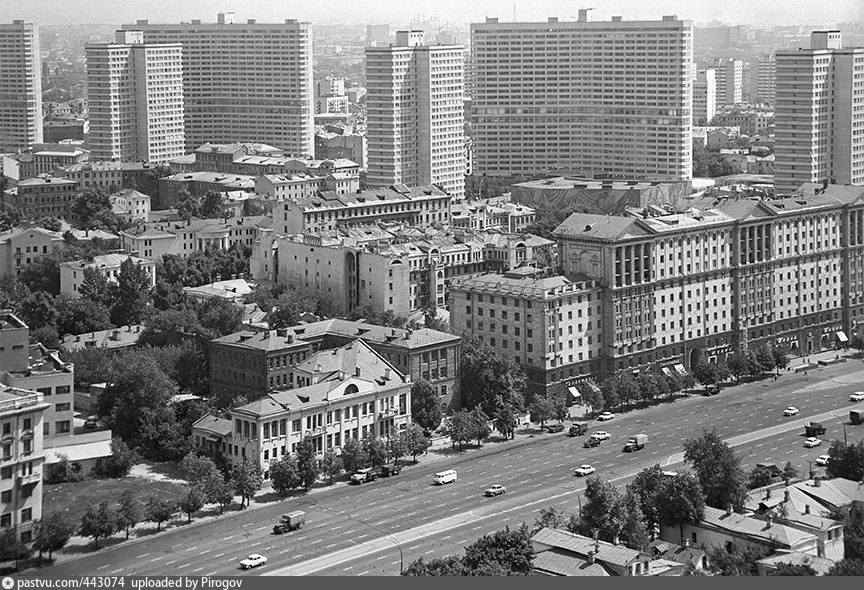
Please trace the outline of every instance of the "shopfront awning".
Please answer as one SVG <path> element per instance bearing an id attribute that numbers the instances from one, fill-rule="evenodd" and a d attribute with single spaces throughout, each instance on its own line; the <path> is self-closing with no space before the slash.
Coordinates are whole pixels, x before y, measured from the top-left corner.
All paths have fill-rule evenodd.
<path id="1" fill-rule="evenodd" d="M 683 377 L 687 375 L 687 372 L 683 364 L 677 364 L 675 365 L 674 366 L 675 370 Z"/>
<path id="2" fill-rule="evenodd" d="M 670 368 L 668 367 L 663 367 L 662 370 L 663 374 L 664 374 L 669 377 L 673 377 L 673 374 Z"/>
<path id="3" fill-rule="evenodd" d="M 578 400 L 582 397 L 576 386 L 571 386 L 567 389 L 574 400 Z"/>
<path id="4" fill-rule="evenodd" d="M 846 335 L 843 331 L 837 331 L 836 334 L 837 339 L 841 342 L 848 342 L 848 339 Z"/>

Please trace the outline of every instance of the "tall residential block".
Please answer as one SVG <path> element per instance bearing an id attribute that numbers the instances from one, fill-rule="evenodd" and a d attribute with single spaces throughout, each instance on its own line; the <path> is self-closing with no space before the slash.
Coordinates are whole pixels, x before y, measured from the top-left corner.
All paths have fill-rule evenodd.
<path id="1" fill-rule="evenodd" d="M 233 13 L 219 14 L 218 23 L 203 23 L 199 20 L 178 24 L 151 24 L 145 20 L 123 26 L 123 30 L 143 30 L 145 43 L 180 43 L 183 49 L 183 65 L 186 153 L 206 143 L 254 142 L 272 145 L 296 156 L 314 154 L 314 118 L 312 60 L 312 33 L 310 24 L 287 18 L 283 23 L 264 24 L 251 19 L 244 23 L 235 23 Z"/>
<path id="2" fill-rule="evenodd" d="M 436 184 L 456 199 L 464 196 L 465 155 L 464 150 L 464 47 L 452 45 L 424 46 L 422 31 L 399 31 L 393 47 L 366 47 L 368 172 L 368 185 L 373 187 L 400 184 L 410 186 Z"/>
<path id="3" fill-rule="evenodd" d="M 0 24 L 0 152 L 12 152 L 27 149 L 31 144 L 43 142 L 42 119 L 42 96 L 39 34 L 37 25 L 16 20 L 9 24 Z"/>
<path id="4" fill-rule="evenodd" d="M 743 61 L 739 59 L 725 58 L 718 59 L 715 67 L 717 83 L 717 101 L 719 105 L 731 105 L 740 103 L 743 99 L 743 80 L 744 72 Z"/>
<path id="5" fill-rule="evenodd" d="M 179 43 L 145 43 L 142 31 L 116 31 L 114 43 L 86 45 L 88 99 L 90 124 L 89 147 L 94 160 L 165 162 L 184 154 L 184 115 L 182 49 Z"/>
<path id="6" fill-rule="evenodd" d="M 756 79 L 756 101 L 762 103 L 774 104 L 776 99 L 776 59 L 775 54 L 765 54 L 759 56 L 757 60 Z"/>
<path id="7" fill-rule="evenodd" d="M 500 23 L 496 17 L 471 25 L 471 44 L 474 84 L 471 119 L 474 136 L 474 174 L 532 174 L 553 169 L 577 170 L 584 174 L 601 173 L 655 180 L 684 180 L 691 179 L 692 23 L 668 15 L 657 21 L 623 21 L 620 16 L 606 22 L 589 22 L 587 9 L 580 9 L 578 21 L 560 22 L 554 17 L 545 22 Z"/>
<path id="8" fill-rule="evenodd" d="M 693 84 L 693 121 L 694 125 L 708 125 L 717 112 L 717 96 L 716 71 L 712 68 L 697 71 Z"/>
<path id="9" fill-rule="evenodd" d="M 775 191 L 790 192 L 809 182 L 825 182 L 841 184 L 864 185 L 864 119 L 864 48 L 843 48 L 840 31 L 812 32 L 810 49 L 778 51 L 776 55 L 775 156 Z"/>

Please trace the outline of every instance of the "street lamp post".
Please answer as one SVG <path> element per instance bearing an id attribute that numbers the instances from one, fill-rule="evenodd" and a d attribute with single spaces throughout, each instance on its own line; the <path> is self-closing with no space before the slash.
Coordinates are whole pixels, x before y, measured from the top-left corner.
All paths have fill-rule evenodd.
<path id="1" fill-rule="evenodd" d="M 387 539 L 395 544 L 399 551 L 400 555 L 400 576 L 404 570 L 404 559 L 402 547 L 400 542 L 392 535 L 387 535 Z"/>
<path id="2" fill-rule="evenodd" d="M 247 474 L 246 465 L 246 459 L 247 457 L 246 448 L 248 444 L 256 441 L 258 439 L 250 439 L 244 443 L 243 447 L 242 462 L 242 472 L 241 476 L 243 479 L 241 482 L 241 508 L 245 509 L 246 505 L 247 497 L 246 472 Z"/>
<path id="3" fill-rule="evenodd" d="M 839 417 L 835 414 L 832 413 L 831 416 L 834 418 L 839 420 L 843 428 L 844 438 L 844 446 L 847 446 L 847 435 L 846 424 L 843 418 Z"/>

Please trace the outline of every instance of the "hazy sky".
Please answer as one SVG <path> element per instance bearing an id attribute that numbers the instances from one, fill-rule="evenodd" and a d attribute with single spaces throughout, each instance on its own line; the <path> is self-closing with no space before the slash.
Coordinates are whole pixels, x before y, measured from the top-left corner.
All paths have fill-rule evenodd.
<path id="1" fill-rule="evenodd" d="M 513 20 L 514 2 L 509 0 L 333 0 L 294 2 L 278 0 L 0 0 L 0 18 L 4 23 L 18 18 L 39 24 L 123 23 L 146 17 L 153 22 L 176 22 L 198 18 L 204 21 L 215 21 L 217 11 L 234 11 L 237 19 L 255 18 L 261 22 L 297 18 L 315 23 L 342 22 L 406 24 L 415 16 L 437 17 L 444 21 L 463 23 L 482 21 L 485 16 L 497 16 L 502 20 Z M 565 19 L 575 16 L 579 7 L 596 7 L 592 18 L 607 21 L 611 15 L 621 15 L 624 19 L 657 18 L 668 13 L 698 22 L 717 21 L 757 25 L 790 24 L 828 24 L 864 20 L 864 0 L 645 0 L 516 0 L 515 7 L 517 20 L 540 20 L 552 15 Z"/>

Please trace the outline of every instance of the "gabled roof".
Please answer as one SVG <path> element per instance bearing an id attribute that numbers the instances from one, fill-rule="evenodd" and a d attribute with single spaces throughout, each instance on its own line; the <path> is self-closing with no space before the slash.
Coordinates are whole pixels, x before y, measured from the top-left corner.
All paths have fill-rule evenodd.
<path id="1" fill-rule="evenodd" d="M 290 342 L 288 336 L 279 336 L 276 330 L 271 330 L 262 332 L 243 330 L 210 341 L 221 344 L 228 344 L 245 348 L 269 351 L 276 351 L 286 349 L 300 345 L 307 345 L 303 342 L 298 342 L 290 332 Z"/>
<path id="2" fill-rule="evenodd" d="M 361 378 L 350 377 L 342 381 L 326 381 L 303 387 L 272 392 L 261 398 L 250 403 L 233 409 L 232 413 L 252 415 L 257 418 L 294 411 L 303 408 L 315 407 L 354 395 L 365 395 L 383 388 L 375 383 Z"/>
<path id="3" fill-rule="evenodd" d="M 201 430 L 217 436 L 226 436 L 232 434 L 232 421 L 228 419 L 207 414 L 193 423 L 192 428 Z"/>
<path id="4" fill-rule="evenodd" d="M 408 330 L 340 319 L 331 319 L 318 322 L 303 324 L 289 328 L 299 339 L 321 337 L 331 334 L 346 337 L 358 338 L 367 342 L 387 344 L 403 347 L 410 349 L 448 342 L 457 342 L 461 340 L 459 336 L 427 328 Z"/>
<path id="5" fill-rule="evenodd" d="M 551 549 L 536 553 L 532 563 L 534 570 L 541 575 L 570 576 L 585 576 L 608 577 L 616 574 L 606 569 L 601 562 L 591 563 L 586 559 L 564 550 L 558 549 Z"/>
<path id="6" fill-rule="evenodd" d="M 613 240 L 634 236 L 650 235 L 649 233 L 637 225 L 635 218 L 607 215 L 602 215 L 579 213 L 573 213 L 553 231 L 554 235 Z"/>
<path id="7" fill-rule="evenodd" d="M 537 543 L 557 548 L 586 558 L 593 553 L 597 562 L 604 562 L 619 567 L 626 567 L 633 562 L 647 560 L 651 557 L 646 553 L 619 545 L 615 545 L 557 529 L 545 527 L 532 536 L 531 540 Z"/>
<path id="8" fill-rule="evenodd" d="M 817 575 L 824 575 L 833 567 L 834 562 L 829 559 L 791 550 L 790 552 L 777 552 L 770 556 L 759 560 L 755 563 L 767 566 L 772 570 L 781 564 L 800 565 L 806 565 L 812 567 L 817 573 Z"/>
<path id="9" fill-rule="evenodd" d="M 841 478 L 836 478 L 829 480 L 820 480 L 818 486 L 811 480 L 793 484 L 798 490 L 815 499 L 827 507 L 837 507 L 846 506 L 855 501 L 864 501 L 864 484 L 852 480 Z"/>
<path id="10" fill-rule="evenodd" d="M 300 371 L 319 376 L 319 381 L 330 380 L 344 380 L 345 376 L 352 376 L 376 382 L 380 385 L 401 381 L 403 376 L 397 369 L 361 340 L 357 339 L 343 347 L 320 351 L 310 356 L 306 360 L 295 366 L 295 371 Z M 387 368 L 390 372 L 389 379 L 384 379 Z"/>

